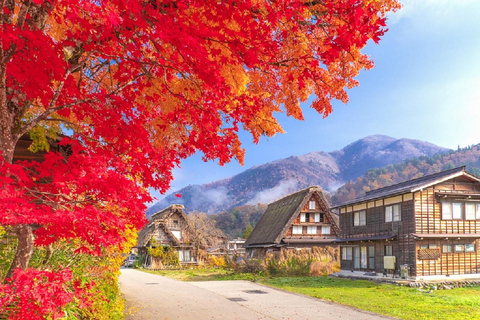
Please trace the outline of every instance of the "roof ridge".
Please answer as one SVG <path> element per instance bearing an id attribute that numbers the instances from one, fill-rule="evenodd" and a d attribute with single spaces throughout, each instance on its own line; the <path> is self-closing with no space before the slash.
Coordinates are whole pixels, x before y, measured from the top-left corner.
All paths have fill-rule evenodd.
<path id="1" fill-rule="evenodd" d="M 367 195 L 389 188 L 401 185 L 402 184 L 406 184 L 408 181 L 408 184 L 413 183 L 416 181 L 425 180 L 436 175 L 443 174 L 441 175 L 446 174 L 445 175 L 459 171 L 464 171 L 465 173 L 465 165 L 464 165 L 462 166 L 461 166 L 446 170 L 423 176 L 413 179 L 405 180 L 401 182 L 387 186 L 386 186 L 372 190 L 365 192 L 365 195 Z M 463 170 L 458 170 L 461 169 Z"/>
<path id="2" fill-rule="evenodd" d="M 310 186 L 286 195 L 268 204 L 268 206 L 269 206 L 276 203 L 281 201 L 289 197 L 300 193 L 308 190 L 308 192 L 312 192 L 319 191 L 323 193 L 323 191 L 321 188 L 321 187 L 314 185 L 315 186 Z"/>

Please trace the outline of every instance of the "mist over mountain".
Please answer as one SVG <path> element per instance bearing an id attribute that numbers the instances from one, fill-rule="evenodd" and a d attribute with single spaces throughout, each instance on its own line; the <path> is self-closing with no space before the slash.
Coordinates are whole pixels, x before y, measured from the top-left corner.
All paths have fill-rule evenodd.
<path id="1" fill-rule="evenodd" d="M 404 160 L 425 156 L 427 157 L 450 150 L 427 142 L 409 139 L 397 139 L 382 135 L 372 135 L 356 141 L 337 151 L 329 152 L 318 151 L 299 156 L 293 156 L 250 168 L 241 173 L 229 178 L 202 185 L 191 185 L 174 192 L 147 210 L 148 216 L 174 203 L 183 204 L 187 212 L 195 210 L 210 213 L 216 213 L 243 205 L 267 204 L 297 190 L 313 185 L 318 185 L 326 191 L 334 191 L 347 182 L 364 174 L 370 169 L 382 167 L 403 162 Z M 181 194 L 181 198 L 174 197 L 176 193 Z"/>

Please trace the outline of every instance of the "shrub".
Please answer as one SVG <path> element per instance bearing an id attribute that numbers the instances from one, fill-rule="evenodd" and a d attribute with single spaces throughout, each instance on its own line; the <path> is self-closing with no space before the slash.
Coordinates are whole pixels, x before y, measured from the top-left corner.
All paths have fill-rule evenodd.
<path id="1" fill-rule="evenodd" d="M 284 250 L 268 254 L 264 262 L 267 272 L 273 276 L 305 276 L 312 275 L 316 276 L 323 275 L 327 275 L 340 270 L 338 255 L 338 249 L 330 247 L 322 248 L 316 247 L 299 250 Z"/>
<path id="2" fill-rule="evenodd" d="M 153 247 L 148 248 L 148 252 L 157 263 L 157 264 L 164 265 L 179 265 L 179 259 L 177 251 L 173 250 L 169 245 L 156 245 Z"/>

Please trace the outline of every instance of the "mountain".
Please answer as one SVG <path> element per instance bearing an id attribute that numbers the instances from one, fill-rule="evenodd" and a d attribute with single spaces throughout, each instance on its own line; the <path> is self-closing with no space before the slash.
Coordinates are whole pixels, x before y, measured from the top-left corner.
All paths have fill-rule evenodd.
<path id="1" fill-rule="evenodd" d="M 320 151 L 298 156 L 294 156 L 253 167 L 241 173 L 229 178 L 202 185 L 191 185 L 171 194 L 147 210 L 147 217 L 173 203 L 180 203 L 184 205 L 187 212 L 195 210 L 211 213 L 221 212 L 238 206 L 262 203 L 267 204 L 297 190 L 313 185 L 318 185 L 327 191 L 334 191 L 346 182 L 355 179 L 370 169 L 399 163 L 407 159 L 429 156 L 448 151 L 449 150 L 426 142 L 408 139 L 397 139 L 382 135 L 372 135 L 354 142 L 340 150 L 328 153 Z M 182 198 L 175 197 L 174 193 L 182 194 Z"/>
<path id="2" fill-rule="evenodd" d="M 466 170 L 475 175 L 480 176 L 480 144 L 465 148 L 438 154 L 428 157 L 422 157 L 406 160 L 399 163 L 380 168 L 372 169 L 368 171 L 363 175 L 358 177 L 354 180 L 347 183 L 338 189 L 332 196 L 331 201 L 333 205 L 340 204 L 354 199 L 364 195 L 368 191 L 424 176 L 446 170 L 461 166 L 466 166 Z"/>

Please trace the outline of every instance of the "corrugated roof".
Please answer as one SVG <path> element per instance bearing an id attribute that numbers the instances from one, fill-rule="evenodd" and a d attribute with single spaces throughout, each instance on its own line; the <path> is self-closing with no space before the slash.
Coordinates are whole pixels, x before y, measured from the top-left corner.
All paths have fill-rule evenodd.
<path id="1" fill-rule="evenodd" d="M 246 241 L 244 247 L 255 245 L 256 246 L 265 244 L 279 244 L 287 229 L 296 217 L 303 207 L 303 206 L 313 193 L 317 192 L 328 211 L 328 204 L 323 196 L 322 189 L 317 186 L 313 186 L 289 195 L 268 205 L 267 209 L 257 224 L 249 237 Z M 337 222 L 333 214 L 329 215 L 335 220 L 332 224 Z M 328 214 L 331 212 L 325 212 Z"/>
<path id="2" fill-rule="evenodd" d="M 470 177 L 478 180 L 479 179 L 471 174 L 465 172 L 465 166 L 455 168 L 451 169 L 425 176 L 415 179 L 405 181 L 400 183 L 366 192 L 365 195 L 354 200 L 349 201 L 345 203 L 335 207 L 336 208 L 342 207 L 347 205 L 369 201 L 376 199 L 414 191 L 431 185 L 435 183 L 455 177 L 464 173 L 470 176 Z"/>

